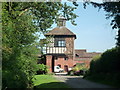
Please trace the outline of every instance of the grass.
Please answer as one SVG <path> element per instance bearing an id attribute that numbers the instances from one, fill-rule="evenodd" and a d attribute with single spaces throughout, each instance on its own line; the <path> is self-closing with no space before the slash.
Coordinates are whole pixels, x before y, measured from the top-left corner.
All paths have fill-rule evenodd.
<path id="1" fill-rule="evenodd" d="M 35 79 L 34 77 L 33 81 L 35 88 L 71 88 L 69 86 L 64 83 L 57 80 L 51 75 L 35 75 Z"/>

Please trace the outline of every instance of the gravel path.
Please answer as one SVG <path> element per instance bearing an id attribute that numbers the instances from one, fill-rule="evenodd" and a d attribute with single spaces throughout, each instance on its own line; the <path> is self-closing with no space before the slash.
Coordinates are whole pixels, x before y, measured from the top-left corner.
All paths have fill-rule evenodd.
<path id="1" fill-rule="evenodd" d="M 93 82 L 83 79 L 81 78 L 83 77 L 77 76 L 54 76 L 56 79 L 67 84 L 73 88 L 113 88 L 111 87 L 106 85 L 100 84 Z"/>

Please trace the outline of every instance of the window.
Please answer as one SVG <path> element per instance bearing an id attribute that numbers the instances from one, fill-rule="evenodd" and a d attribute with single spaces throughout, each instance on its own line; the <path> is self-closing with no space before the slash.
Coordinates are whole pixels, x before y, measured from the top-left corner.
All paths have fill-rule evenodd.
<path id="1" fill-rule="evenodd" d="M 58 47 L 65 47 L 65 41 L 58 41 Z"/>
<path id="2" fill-rule="evenodd" d="M 65 38 L 55 38 L 54 45 L 56 47 L 65 47 L 66 45 Z"/>
<path id="3" fill-rule="evenodd" d="M 60 67 L 57 67 L 57 69 L 60 69 Z"/>
<path id="4" fill-rule="evenodd" d="M 68 57 L 65 57 L 64 60 L 68 60 Z"/>

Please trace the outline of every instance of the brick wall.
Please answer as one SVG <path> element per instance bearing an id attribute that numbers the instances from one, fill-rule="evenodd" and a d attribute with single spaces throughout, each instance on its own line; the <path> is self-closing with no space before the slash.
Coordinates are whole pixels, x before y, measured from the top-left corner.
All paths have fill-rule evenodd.
<path id="1" fill-rule="evenodd" d="M 92 57 L 73 57 L 72 55 L 68 55 L 67 59 L 65 56 L 57 56 L 57 58 L 54 58 L 54 66 L 62 65 L 61 66 L 61 68 L 64 69 L 66 64 L 68 67 L 69 68 L 73 67 L 73 66 L 77 64 L 75 63 L 85 63 L 88 68 L 90 66 L 90 62 L 92 59 Z M 51 55 L 46 55 L 46 65 L 49 66 L 49 71 L 52 72 L 52 60 L 53 56 Z M 65 58 L 66 58 L 66 59 L 65 60 Z M 74 58 L 75 58 L 75 59 L 74 60 Z"/>
<path id="2" fill-rule="evenodd" d="M 69 67 L 67 68 L 73 67 L 73 61 L 74 63 L 73 59 L 69 58 L 68 57 L 68 61 L 67 59 L 66 61 L 64 57 L 58 57 L 58 59 L 55 59 L 55 66 L 60 65 L 61 65 L 61 68 L 64 69 L 64 66 L 67 65 Z"/>
<path id="3" fill-rule="evenodd" d="M 77 64 L 75 63 L 84 63 L 89 67 L 90 62 L 92 58 L 89 58 L 85 60 L 74 60 L 71 58 L 70 58 L 67 60 L 66 61 L 64 57 L 58 57 L 55 61 L 55 66 L 60 65 L 61 65 L 61 68 L 64 69 L 64 66 L 67 65 L 69 69 L 70 68 L 74 66 L 75 65 Z"/>
<path id="4" fill-rule="evenodd" d="M 52 72 L 52 55 L 46 55 L 46 65 L 48 66 L 49 72 Z"/>
<path id="5" fill-rule="evenodd" d="M 67 51 L 65 53 L 69 55 L 74 55 L 74 39 L 76 38 L 72 37 L 67 37 L 65 38 Z"/>

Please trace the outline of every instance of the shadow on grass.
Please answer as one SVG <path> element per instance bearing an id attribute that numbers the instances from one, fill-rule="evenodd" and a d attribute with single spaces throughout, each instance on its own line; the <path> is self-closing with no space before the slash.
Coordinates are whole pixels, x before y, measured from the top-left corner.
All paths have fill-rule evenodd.
<path id="1" fill-rule="evenodd" d="M 41 88 L 71 88 L 71 87 L 67 85 L 63 82 L 50 82 L 52 83 L 47 83 L 41 84 L 37 86 L 34 87 L 34 89 Z"/>
<path id="2" fill-rule="evenodd" d="M 65 89 L 69 88 L 67 89 L 80 88 L 114 88 L 112 87 L 107 85 L 101 84 L 94 82 L 83 79 L 83 77 L 77 76 L 55 76 L 54 78 L 58 79 L 54 81 L 55 80 L 51 78 L 53 77 L 45 76 L 47 77 L 44 76 L 40 78 L 37 79 L 39 80 L 35 83 L 38 83 L 36 85 L 38 86 L 34 86 L 34 89 L 43 88 L 67 88 Z M 61 82 L 62 79 L 64 82 Z"/>

